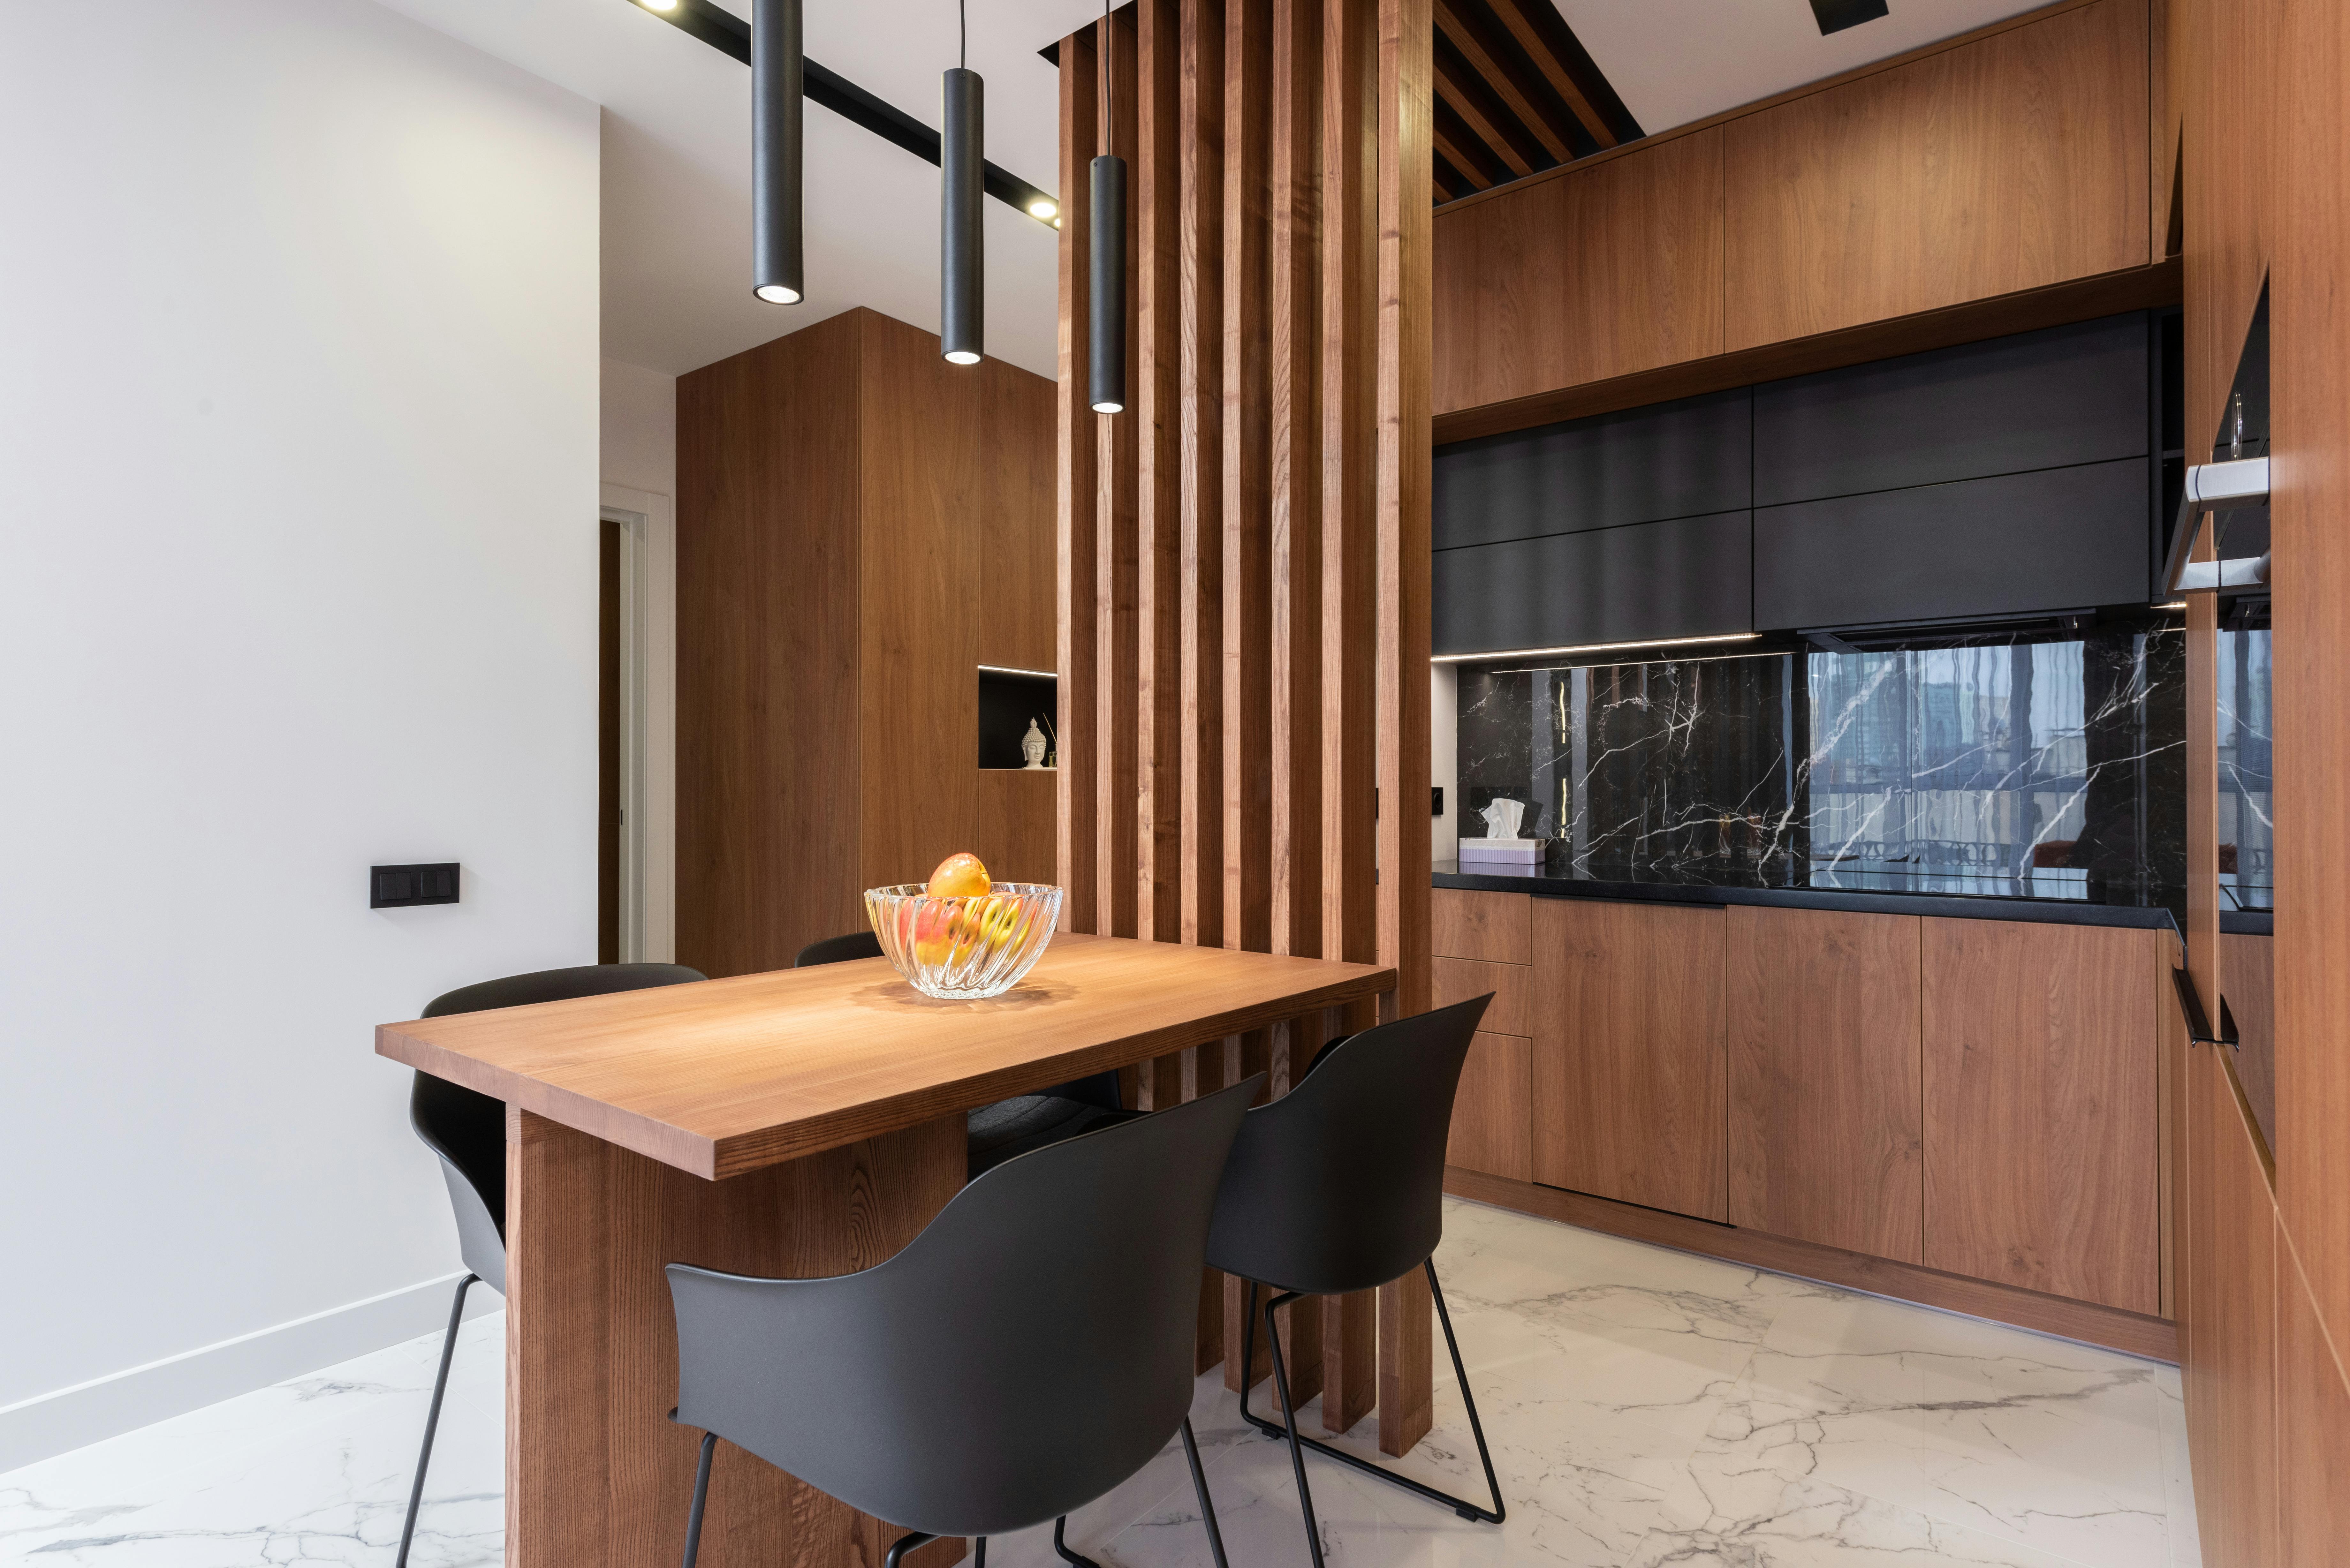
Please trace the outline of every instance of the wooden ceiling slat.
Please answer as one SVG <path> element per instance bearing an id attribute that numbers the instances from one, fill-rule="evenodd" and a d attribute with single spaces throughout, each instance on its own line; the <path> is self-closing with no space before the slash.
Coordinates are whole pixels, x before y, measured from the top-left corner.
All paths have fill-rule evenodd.
<path id="1" fill-rule="evenodd" d="M 1536 165 L 1522 153 L 1509 133 L 1510 125 L 1490 110 L 1482 99 L 1482 79 L 1462 60 L 1447 49 L 1438 49 L 1434 55 L 1438 97 L 1457 115 L 1471 132 L 1515 175 L 1522 177 L 1534 172 Z"/>
<path id="2" fill-rule="evenodd" d="M 1461 171 L 1471 191 L 1482 191 L 1501 182 L 1502 175 L 1494 167 L 1495 160 L 1440 99 L 1432 117 L 1431 134 L 1436 151 Z"/>
<path id="3" fill-rule="evenodd" d="M 1523 78 L 1520 64 L 1492 46 L 1477 23 L 1487 13 L 1483 6 L 1457 0 L 1435 0 L 1434 12 L 1439 30 L 1556 161 L 1569 161 L 1583 152 L 1569 143 L 1588 139 L 1579 121 L 1558 122 L 1555 109 L 1543 100 L 1550 96 Z"/>
<path id="4" fill-rule="evenodd" d="M 1618 145 L 1620 140 L 1552 47 L 1523 6 L 1529 0 L 1491 0 L 1491 10 L 1535 64 L 1602 151 Z M 1548 0 L 1531 0 L 1536 4 L 1546 4 Z"/>

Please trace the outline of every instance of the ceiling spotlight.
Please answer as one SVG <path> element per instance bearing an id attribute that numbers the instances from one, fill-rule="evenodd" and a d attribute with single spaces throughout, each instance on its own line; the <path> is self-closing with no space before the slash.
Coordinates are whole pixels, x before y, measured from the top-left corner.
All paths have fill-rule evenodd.
<path id="1" fill-rule="evenodd" d="M 657 12 L 667 13 L 675 10 L 679 0 L 639 0 L 647 8 Z"/>
<path id="2" fill-rule="evenodd" d="M 802 47 L 802 0 L 754 0 L 752 31 L 754 286 L 756 297 L 774 305 L 797 305 L 804 295 L 802 139 L 805 61 Z"/>
<path id="3" fill-rule="evenodd" d="M 1028 211 L 1031 215 L 1042 220 L 1051 221 L 1056 218 L 1058 212 L 1057 204 L 1050 199 L 1039 198 L 1029 202 Z"/>
<path id="4" fill-rule="evenodd" d="M 754 291 L 757 297 L 767 303 L 778 305 L 793 305 L 801 302 L 802 295 L 796 290 L 782 284 L 769 284 L 758 287 Z"/>

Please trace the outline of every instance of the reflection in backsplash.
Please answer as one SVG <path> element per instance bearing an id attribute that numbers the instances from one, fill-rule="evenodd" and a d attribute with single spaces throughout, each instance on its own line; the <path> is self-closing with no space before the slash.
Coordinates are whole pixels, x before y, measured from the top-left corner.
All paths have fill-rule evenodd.
<path id="1" fill-rule="evenodd" d="M 2222 630 L 2218 639 L 2217 701 L 2219 760 L 2218 830 L 2220 884 L 2241 909 L 2273 910 L 2273 759 L 2270 632 L 2264 623 L 2249 628 Z"/>
<path id="2" fill-rule="evenodd" d="M 1497 796 L 1526 801 L 1525 836 L 1550 838 L 1545 874 L 1597 880 L 1868 888 L 2168 902 L 2184 880 L 2182 639 L 2173 622 L 2097 625 L 2071 639 L 1973 639 L 1962 646 L 1751 655 L 1547 669 L 1461 667 L 1457 767 L 1465 824 Z"/>

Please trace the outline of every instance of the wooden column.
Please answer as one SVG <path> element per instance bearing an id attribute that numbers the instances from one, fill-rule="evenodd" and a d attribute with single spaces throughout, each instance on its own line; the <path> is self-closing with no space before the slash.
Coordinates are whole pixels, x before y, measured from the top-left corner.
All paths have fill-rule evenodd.
<path id="1" fill-rule="evenodd" d="M 1427 0 L 1139 0 L 1061 44 L 1061 876 L 1070 929 L 1396 964 L 1405 1012 L 1428 1007 L 1428 743 L 1431 23 Z M 1373 1296 L 1326 1301 L 1283 1325 L 1305 1397 L 1320 1386 L 1326 1426 L 1342 1430 L 1381 1404 L 1383 1445 L 1400 1453 L 1428 1429 L 1430 1327 L 1425 1284 L 1417 1276 L 1384 1293 L 1375 1334 Z M 1130 411 L 1096 417 L 1086 402 L 1087 163 L 1102 144 L 1129 160 Z M 1200 1048 L 1139 1069 L 1137 1104 L 1170 1104 L 1265 1066 L 1280 1093 L 1331 1033 L 1368 1024 L 1366 1008 Z M 1202 1366 L 1238 1346 L 1240 1293 L 1211 1282 L 1203 1295 Z"/>

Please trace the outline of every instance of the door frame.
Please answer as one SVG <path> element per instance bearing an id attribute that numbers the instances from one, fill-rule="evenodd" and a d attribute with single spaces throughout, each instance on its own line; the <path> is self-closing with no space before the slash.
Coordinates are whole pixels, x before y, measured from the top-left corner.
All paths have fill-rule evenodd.
<path id="1" fill-rule="evenodd" d="M 674 950 L 674 612 L 675 537 L 671 497 L 604 483 L 600 488 L 599 518 L 621 526 L 620 729 L 621 862 L 619 868 L 619 955 L 622 961 L 672 961 Z"/>

